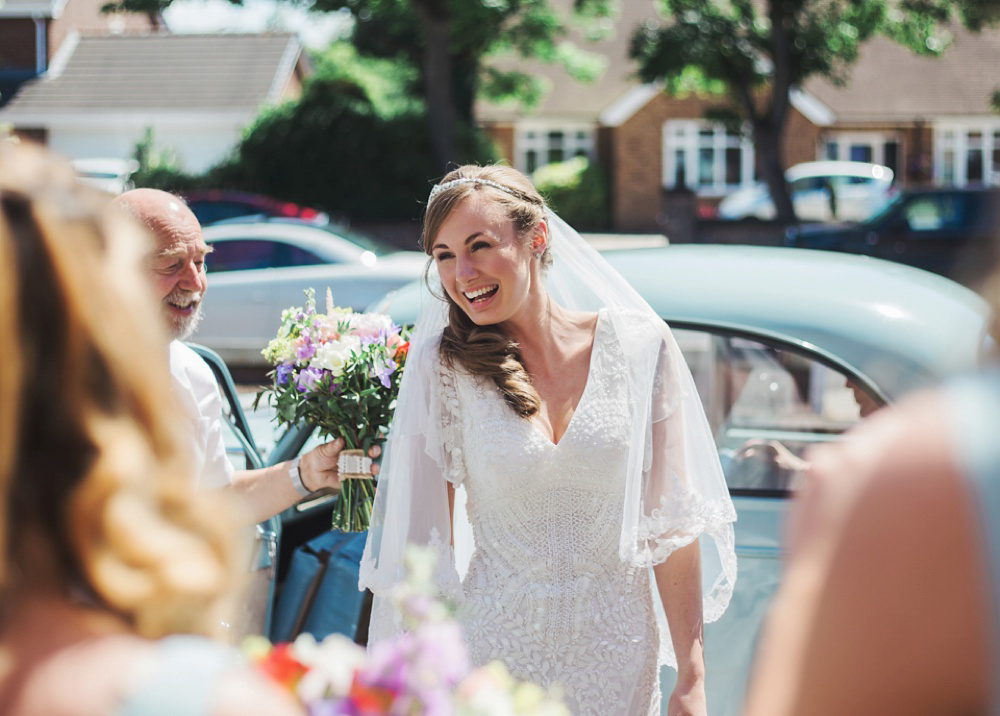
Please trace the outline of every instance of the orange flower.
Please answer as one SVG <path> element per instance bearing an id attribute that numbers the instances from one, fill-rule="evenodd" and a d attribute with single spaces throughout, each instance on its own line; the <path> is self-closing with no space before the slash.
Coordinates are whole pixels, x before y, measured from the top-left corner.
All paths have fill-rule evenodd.
<path id="1" fill-rule="evenodd" d="M 291 644 L 284 643 L 273 646 L 269 652 L 258 661 L 258 667 L 274 680 L 290 691 L 294 691 L 298 682 L 308 669 L 299 661 L 294 656 Z"/>
<path id="2" fill-rule="evenodd" d="M 408 353 L 409 345 L 409 341 L 402 343 L 398 346 L 394 355 L 394 360 L 400 361 L 404 361 Z"/>
<path id="3" fill-rule="evenodd" d="M 390 690 L 380 687 L 367 685 L 359 682 L 356 673 L 348 697 L 353 704 L 359 714 L 376 716 L 388 713 L 397 695 Z"/>

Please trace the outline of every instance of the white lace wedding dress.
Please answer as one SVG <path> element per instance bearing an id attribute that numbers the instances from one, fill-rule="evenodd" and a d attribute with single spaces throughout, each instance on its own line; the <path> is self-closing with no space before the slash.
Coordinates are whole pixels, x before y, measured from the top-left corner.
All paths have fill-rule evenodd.
<path id="1" fill-rule="evenodd" d="M 621 716 L 659 714 L 658 635 L 648 569 L 627 564 L 619 556 L 619 538 L 625 490 L 626 458 L 630 431 L 623 349 L 603 311 L 596 329 L 588 382 L 567 430 L 558 444 L 554 444 L 529 421 L 517 416 L 504 402 L 492 381 L 473 378 L 466 373 L 442 370 L 445 444 L 452 457 L 452 481 L 466 487 L 468 515 L 476 545 L 463 585 L 465 597 L 460 618 L 474 664 L 501 659 L 516 678 L 544 685 L 560 684 L 569 709 L 576 715 Z"/>

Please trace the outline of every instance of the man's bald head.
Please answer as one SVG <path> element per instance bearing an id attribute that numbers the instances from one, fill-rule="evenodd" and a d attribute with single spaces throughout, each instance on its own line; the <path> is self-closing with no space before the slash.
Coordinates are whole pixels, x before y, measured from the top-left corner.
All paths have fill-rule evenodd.
<path id="1" fill-rule="evenodd" d="M 141 188 L 128 191 L 118 196 L 113 200 L 122 210 L 147 227 L 154 236 L 160 249 L 171 242 L 177 234 L 201 234 L 201 227 L 196 217 L 182 199 L 170 193 L 157 189 Z"/>
<path id="2" fill-rule="evenodd" d="M 211 250 L 204 240 L 199 222 L 191 210 L 179 197 L 161 190 L 143 188 L 125 192 L 114 199 L 114 203 L 125 213 L 147 227 L 154 237 L 156 245 L 147 262 L 150 276 L 161 300 L 174 338 L 186 338 L 194 331 L 201 316 L 201 299 L 207 287 L 205 271 L 205 257 Z"/>

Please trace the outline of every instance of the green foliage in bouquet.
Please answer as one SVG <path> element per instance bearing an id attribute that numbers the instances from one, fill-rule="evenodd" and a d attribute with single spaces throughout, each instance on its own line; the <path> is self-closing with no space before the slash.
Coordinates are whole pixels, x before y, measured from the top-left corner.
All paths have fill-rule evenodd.
<path id="1" fill-rule="evenodd" d="M 325 313 L 317 313 L 314 289 L 308 289 L 306 306 L 286 309 L 282 314 L 278 334 L 261 353 L 274 368 L 269 374 L 272 384 L 257 395 L 257 402 L 265 395 L 276 412 L 276 422 L 287 425 L 314 424 L 323 438 L 343 438 L 346 449 L 367 451 L 385 441 L 391 420 L 409 344 L 405 332 L 384 314 L 360 313 L 334 305 L 328 288 Z M 346 531 L 362 531 L 368 528 L 374 494 L 374 482 L 368 478 L 344 479 L 333 517 L 333 527 Z"/>

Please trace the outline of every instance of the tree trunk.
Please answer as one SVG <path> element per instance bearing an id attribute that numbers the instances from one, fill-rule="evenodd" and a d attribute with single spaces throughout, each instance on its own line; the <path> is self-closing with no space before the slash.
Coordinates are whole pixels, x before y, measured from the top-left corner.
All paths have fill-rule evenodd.
<path id="1" fill-rule="evenodd" d="M 456 141 L 456 114 L 454 93 L 452 83 L 452 60 L 450 52 L 450 16 L 447 6 L 447 0 L 412 0 L 421 22 L 426 44 L 423 51 L 422 68 L 424 96 L 427 107 L 428 128 L 431 147 L 435 162 L 439 171 L 446 173 L 449 163 L 458 161 Z"/>
<path id="2" fill-rule="evenodd" d="M 770 0 L 768 13 L 772 28 L 772 58 L 774 65 L 774 74 L 768 108 L 762 121 L 756 122 L 754 127 L 755 141 L 762 154 L 761 170 L 770 192 L 775 209 L 775 220 L 788 223 L 796 221 L 794 209 L 785 179 L 782 141 L 789 111 L 789 95 L 791 88 L 791 55 L 787 23 L 792 20 L 786 14 L 786 7 L 783 0 Z"/>
<path id="3" fill-rule="evenodd" d="M 782 149 L 783 128 L 777 128 L 768 121 L 754 123 L 753 136 L 762 177 L 767 186 L 775 208 L 775 219 L 780 222 L 791 223 L 796 221 L 794 209 L 784 175 L 784 163 Z"/>

